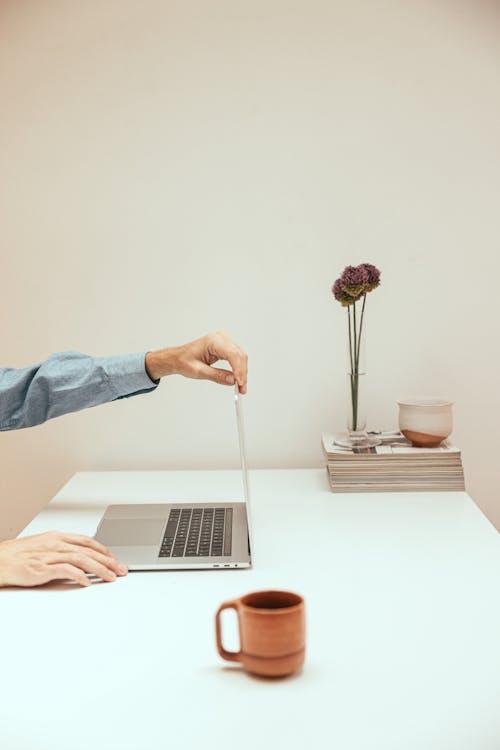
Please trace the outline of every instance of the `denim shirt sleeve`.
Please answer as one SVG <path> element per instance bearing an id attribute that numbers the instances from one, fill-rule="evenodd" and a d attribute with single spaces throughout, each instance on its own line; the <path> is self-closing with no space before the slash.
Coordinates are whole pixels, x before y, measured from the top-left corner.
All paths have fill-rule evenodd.
<path id="1" fill-rule="evenodd" d="M 21 369 L 0 368 L 0 431 L 19 429 L 41 424 L 49 419 L 122 398 L 149 392 L 155 389 L 160 381 L 152 381 L 145 370 L 145 352 L 105 357 L 94 357 L 77 352 L 69 351 L 54 354 L 41 363 Z"/>

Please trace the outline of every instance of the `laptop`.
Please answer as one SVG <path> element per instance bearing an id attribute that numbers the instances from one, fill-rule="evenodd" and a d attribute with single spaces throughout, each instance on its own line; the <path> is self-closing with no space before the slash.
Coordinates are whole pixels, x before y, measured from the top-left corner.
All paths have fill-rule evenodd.
<path id="1" fill-rule="evenodd" d="M 107 507 L 95 534 L 95 538 L 109 548 L 117 558 L 132 570 L 230 569 L 251 567 L 251 542 L 249 508 L 249 488 L 243 422 L 242 397 L 236 384 L 234 394 L 244 501 L 209 503 L 114 504 Z"/>

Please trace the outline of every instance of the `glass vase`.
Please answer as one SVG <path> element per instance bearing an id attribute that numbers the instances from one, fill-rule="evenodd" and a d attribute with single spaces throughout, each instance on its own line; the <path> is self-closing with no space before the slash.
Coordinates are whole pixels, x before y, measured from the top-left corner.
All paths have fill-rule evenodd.
<path id="1" fill-rule="evenodd" d="M 369 448 L 380 444 L 381 440 L 368 435 L 366 431 L 367 424 L 366 403 L 365 395 L 366 391 L 366 360 L 365 329 L 363 323 L 363 316 L 364 308 L 358 309 L 356 303 L 348 308 L 347 373 L 347 433 L 339 437 L 335 442 L 343 447 L 354 449 L 359 448 Z"/>
<path id="2" fill-rule="evenodd" d="M 347 428 L 350 435 L 362 433 L 366 430 L 367 422 L 365 402 L 365 387 L 366 373 L 362 372 L 347 372 Z"/>

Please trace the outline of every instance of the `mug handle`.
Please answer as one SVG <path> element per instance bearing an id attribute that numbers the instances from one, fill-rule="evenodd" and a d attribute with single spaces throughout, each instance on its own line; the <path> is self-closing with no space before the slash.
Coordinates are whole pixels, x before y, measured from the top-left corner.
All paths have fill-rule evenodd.
<path id="1" fill-rule="evenodd" d="M 235 610 L 238 615 L 238 600 L 231 600 L 233 601 L 224 602 L 219 608 L 215 616 L 216 638 L 217 648 L 220 655 L 223 659 L 230 661 L 240 661 L 241 654 L 241 650 L 236 652 L 234 651 L 227 651 L 222 644 L 222 639 L 220 619 L 220 615 L 223 610 L 231 608 Z M 241 631 L 240 633 L 240 644 L 241 642 Z"/>

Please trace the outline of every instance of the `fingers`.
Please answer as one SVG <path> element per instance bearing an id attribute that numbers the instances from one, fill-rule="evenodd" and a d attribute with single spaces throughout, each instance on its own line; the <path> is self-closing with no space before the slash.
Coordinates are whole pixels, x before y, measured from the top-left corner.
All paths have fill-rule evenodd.
<path id="1" fill-rule="evenodd" d="M 127 567 L 119 562 L 110 550 L 95 539 L 84 535 L 75 534 L 71 534 L 63 532 L 53 532 L 63 544 L 54 551 L 71 553 L 76 554 L 82 554 L 95 560 L 110 570 L 116 575 L 122 576 L 127 574 Z"/>
<path id="2" fill-rule="evenodd" d="M 236 350 L 230 350 L 227 354 L 226 358 L 230 365 L 233 371 L 235 379 L 238 384 L 241 393 L 246 393 L 247 387 L 247 355 L 237 348 Z"/>
<path id="3" fill-rule="evenodd" d="M 213 341 L 209 343 L 209 351 L 220 359 L 224 359 L 229 362 L 234 375 L 234 378 L 238 384 L 241 393 L 246 393 L 247 389 L 248 365 L 248 355 L 243 351 L 223 333 L 212 334 Z M 231 382 L 225 379 L 227 375 L 223 376 L 219 374 L 216 381 L 229 385 L 234 384 L 234 380 Z M 218 379 L 223 377 L 223 380 Z"/>
<path id="4" fill-rule="evenodd" d="M 90 547 L 81 547 L 77 545 L 66 543 L 63 546 L 59 551 L 68 554 L 82 554 L 93 559 L 99 563 L 112 571 L 117 575 L 122 576 L 127 574 L 127 567 L 119 562 L 114 556 L 106 555 Z"/>
<path id="5" fill-rule="evenodd" d="M 224 385 L 234 385 L 235 377 L 231 371 L 220 368 L 215 368 L 211 366 L 200 364 L 198 370 L 198 377 L 201 379 L 207 380 Z"/>
<path id="6" fill-rule="evenodd" d="M 88 547 L 108 556 L 114 557 L 114 555 L 103 545 L 95 539 L 84 535 L 66 533 L 62 532 L 58 532 L 62 540 L 69 543 L 84 547 Z"/>
<path id="7" fill-rule="evenodd" d="M 64 553 L 57 553 L 54 557 L 56 561 L 60 560 L 61 563 L 68 563 L 86 573 L 91 574 L 108 582 L 116 581 L 116 573 L 111 568 L 87 554 L 80 552 L 66 552 Z"/>

